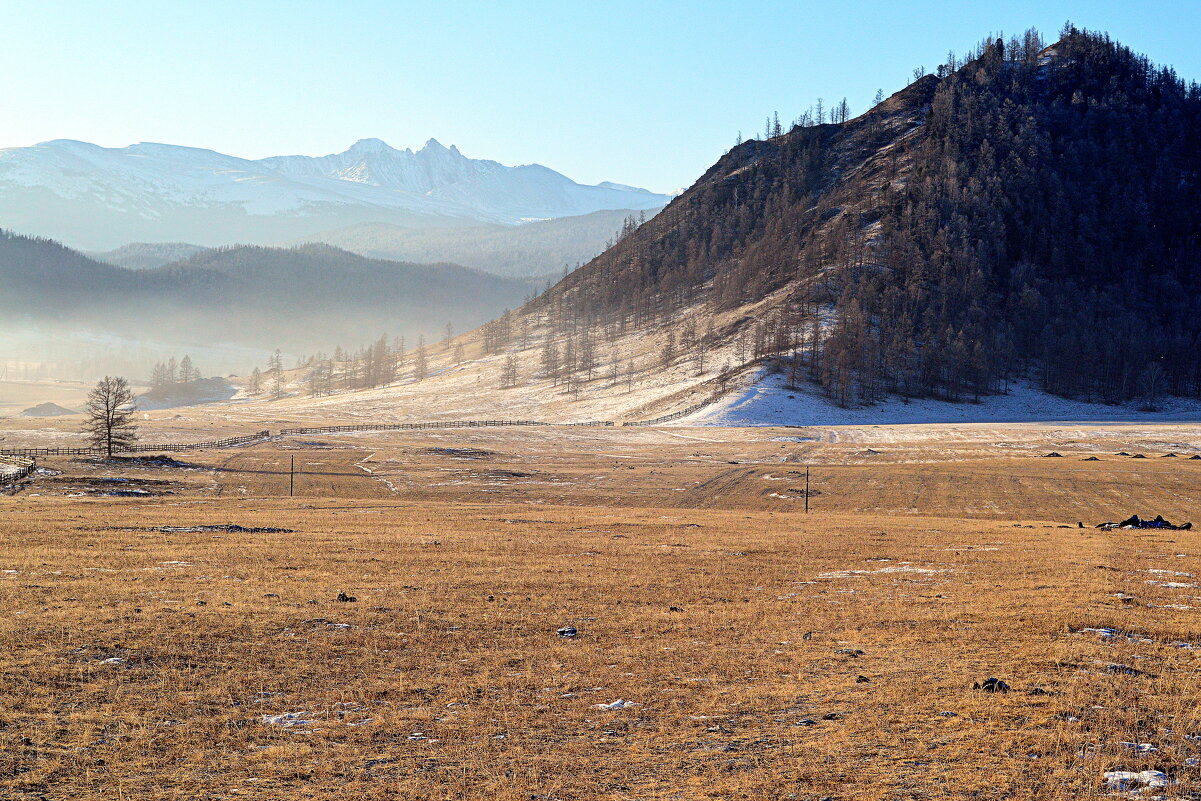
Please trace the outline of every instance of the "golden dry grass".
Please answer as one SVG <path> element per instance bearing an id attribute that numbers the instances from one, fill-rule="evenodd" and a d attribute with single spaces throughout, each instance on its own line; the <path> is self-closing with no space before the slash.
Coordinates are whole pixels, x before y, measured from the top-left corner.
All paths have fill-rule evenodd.
<path id="1" fill-rule="evenodd" d="M 1173 798 L 1197 791 L 1198 653 L 1201 643 L 1201 553 L 1194 532 L 1084 530 L 1058 526 L 1145 511 L 1201 520 L 1196 498 L 1201 462 L 1173 459 L 1079 461 L 1086 451 L 1036 459 L 1046 441 L 1014 431 L 1029 447 L 1009 456 L 973 443 L 933 447 L 852 443 L 780 443 L 767 432 L 454 432 L 300 439 L 240 450 L 182 455 L 189 469 L 49 460 L 54 470 L 0 503 L 0 798 L 726 799 L 1085 798 L 1105 796 L 1105 769 L 1162 769 L 1174 778 Z M 794 495 L 803 461 L 816 464 L 812 515 Z M 207 524 L 287 528 L 291 533 L 157 530 Z M 1006 679 L 1014 691 L 994 696 L 971 688 L 989 675 Z M 300 712 L 307 725 L 264 724 L 262 717 Z M 299 497 L 288 498 L 286 469 L 296 456 Z M 115 487 L 145 489 L 147 498 L 99 496 Z M 620 698 L 638 704 L 615 712 L 596 708 Z M 1121 741 L 1152 743 L 1157 750 L 1139 755 Z M 574 640 L 555 634 L 565 624 L 579 628 Z"/>

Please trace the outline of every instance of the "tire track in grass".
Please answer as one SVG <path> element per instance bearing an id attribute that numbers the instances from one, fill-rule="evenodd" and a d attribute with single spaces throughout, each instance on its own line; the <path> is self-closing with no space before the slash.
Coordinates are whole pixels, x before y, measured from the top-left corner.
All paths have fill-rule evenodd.
<path id="1" fill-rule="evenodd" d="M 383 483 L 390 491 L 393 495 L 399 495 L 400 491 L 388 478 L 375 474 L 373 470 L 365 465 L 364 463 L 372 460 L 378 453 L 378 451 L 374 451 L 362 459 L 354 463 L 354 466 L 362 470 L 372 478 Z"/>

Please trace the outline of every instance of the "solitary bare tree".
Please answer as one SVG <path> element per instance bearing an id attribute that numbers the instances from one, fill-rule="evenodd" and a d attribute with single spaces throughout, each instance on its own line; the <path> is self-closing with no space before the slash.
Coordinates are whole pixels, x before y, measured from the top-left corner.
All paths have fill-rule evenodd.
<path id="1" fill-rule="evenodd" d="M 125 378 L 105 376 L 89 393 L 85 413 L 84 430 L 93 446 L 104 450 L 108 458 L 112 458 L 114 452 L 129 446 L 136 438 L 136 426 L 133 421 L 135 398 Z"/>

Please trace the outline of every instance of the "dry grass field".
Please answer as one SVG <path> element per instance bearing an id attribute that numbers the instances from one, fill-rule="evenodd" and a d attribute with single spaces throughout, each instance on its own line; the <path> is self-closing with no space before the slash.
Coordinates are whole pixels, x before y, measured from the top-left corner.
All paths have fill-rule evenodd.
<path id="1" fill-rule="evenodd" d="M 1111 798 L 1105 772 L 1162 770 L 1173 783 L 1141 797 L 1201 798 L 1201 618 L 1201 531 L 1101 531 L 1091 526 L 1136 512 L 1201 523 L 1201 467 L 1198 425 L 829 429 L 491 430 L 297 437 L 240 449 L 175 455 L 177 463 L 47 459 L 42 472 L 0 501 L 0 797 L 19 799 L 937 799 Z M 972 689 L 989 676 L 1008 682 L 1008 694 Z M 804 514 L 804 466 L 811 466 L 811 513 Z M 288 497 L 291 460 L 296 459 L 295 497 Z"/>

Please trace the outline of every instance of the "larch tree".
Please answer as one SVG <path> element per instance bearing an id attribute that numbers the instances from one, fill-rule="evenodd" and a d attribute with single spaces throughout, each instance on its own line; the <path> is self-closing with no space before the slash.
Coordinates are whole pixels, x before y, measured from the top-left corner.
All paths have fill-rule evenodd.
<path id="1" fill-rule="evenodd" d="M 201 376 L 199 371 L 195 366 L 189 355 L 185 355 L 179 365 L 179 372 L 178 379 L 180 383 L 189 383 L 193 381 L 199 380 Z"/>
<path id="2" fill-rule="evenodd" d="M 271 377 L 271 390 L 273 399 L 279 399 L 283 397 L 284 383 L 284 371 L 281 351 L 277 348 L 270 358 L 268 371 Z"/>
<path id="3" fill-rule="evenodd" d="M 428 368 L 424 337 L 423 336 L 418 339 L 418 346 L 414 354 L 414 380 L 419 382 L 425 379 L 428 372 Z"/>
<path id="4" fill-rule="evenodd" d="M 125 378 L 105 376 L 89 393 L 85 410 L 84 430 L 93 446 L 104 450 L 108 458 L 112 458 L 113 454 L 131 445 L 136 438 L 136 426 L 133 421 L 135 397 Z"/>
<path id="5" fill-rule="evenodd" d="M 501 388 L 505 389 L 516 387 L 519 381 L 519 365 L 516 353 L 509 353 L 505 359 L 501 373 Z"/>

